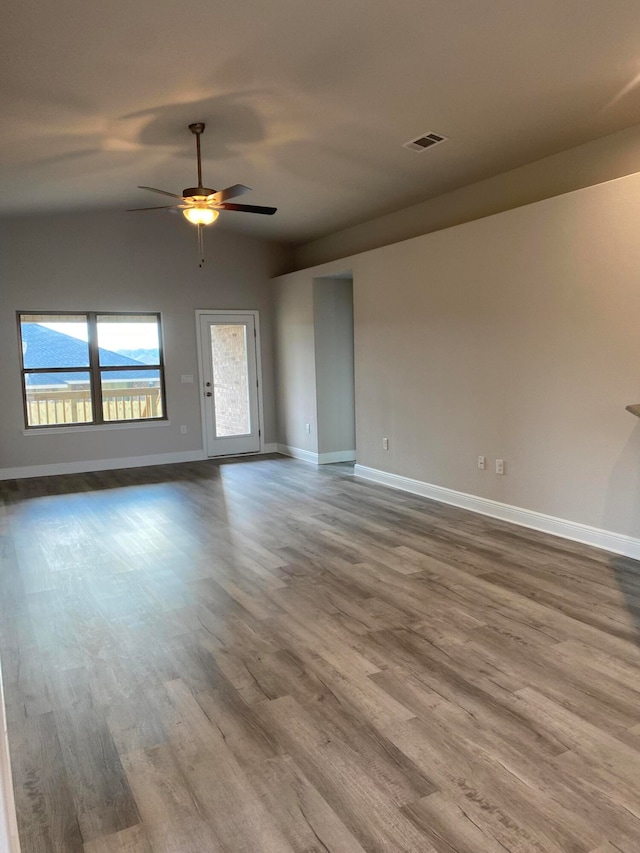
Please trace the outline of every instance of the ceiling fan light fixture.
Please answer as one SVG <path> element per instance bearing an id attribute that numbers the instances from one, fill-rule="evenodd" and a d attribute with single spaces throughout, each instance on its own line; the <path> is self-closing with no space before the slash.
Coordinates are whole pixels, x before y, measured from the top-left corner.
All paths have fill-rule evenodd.
<path id="1" fill-rule="evenodd" d="M 247 186 L 240 184 L 233 185 L 221 190 L 217 190 L 203 186 L 200 138 L 205 128 L 204 122 L 189 124 L 189 130 L 196 136 L 197 186 L 184 189 L 181 195 L 154 187 L 140 186 L 139 188 L 163 195 L 174 200 L 171 205 L 131 209 L 133 212 L 163 209 L 182 210 L 184 217 L 197 228 L 198 248 L 201 267 L 204 263 L 202 226 L 208 226 L 216 221 L 221 210 L 273 215 L 276 211 L 276 207 L 270 207 L 229 203 L 228 199 L 235 198 L 251 190 Z"/>
<path id="2" fill-rule="evenodd" d="M 183 210 L 183 214 L 188 221 L 196 225 L 210 225 L 219 217 L 219 211 L 211 209 L 205 205 L 201 206 L 194 206 Z"/>

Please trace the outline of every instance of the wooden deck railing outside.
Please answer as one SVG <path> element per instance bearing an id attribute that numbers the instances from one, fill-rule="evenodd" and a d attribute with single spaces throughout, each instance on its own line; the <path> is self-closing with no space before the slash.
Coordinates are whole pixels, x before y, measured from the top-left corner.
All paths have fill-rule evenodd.
<path id="1" fill-rule="evenodd" d="M 27 408 L 28 422 L 29 426 L 85 423 L 92 421 L 92 404 L 88 389 L 72 390 L 68 389 L 50 390 L 27 388 Z M 102 393 L 104 417 L 105 421 L 153 418 L 162 416 L 162 404 L 159 388 L 140 388 L 103 389 Z"/>

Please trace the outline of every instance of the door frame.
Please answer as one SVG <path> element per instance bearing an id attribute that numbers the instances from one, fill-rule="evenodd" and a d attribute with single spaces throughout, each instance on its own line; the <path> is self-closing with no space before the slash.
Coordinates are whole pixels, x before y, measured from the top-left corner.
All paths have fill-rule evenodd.
<path id="1" fill-rule="evenodd" d="M 255 343 L 256 365 L 256 373 L 258 385 L 258 409 L 257 413 L 259 436 L 259 450 L 237 455 L 255 455 L 259 453 L 264 453 L 265 440 L 263 418 L 263 386 L 259 310 L 235 309 L 228 310 L 222 309 L 196 309 L 195 314 L 196 342 L 197 346 L 198 368 L 199 400 L 201 415 L 201 424 L 203 448 L 206 458 L 223 458 L 221 457 L 209 457 L 207 449 L 207 436 L 206 413 L 203 403 L 205 390 L 204 377 L 204 356 L 200 331 L 200 320 L 203 315 L 234 316 L 247 315 L 253 316 L 256 334 Z"/>

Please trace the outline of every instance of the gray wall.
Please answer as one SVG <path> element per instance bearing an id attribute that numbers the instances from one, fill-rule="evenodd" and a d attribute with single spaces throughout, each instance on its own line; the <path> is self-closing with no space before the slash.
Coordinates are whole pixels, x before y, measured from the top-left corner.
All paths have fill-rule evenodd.
<path id="1" fill-rule="evenodd" d="M 284 276 L 274 283 L 274 316 L 275 362 L 278 438 L 280 444 L 314 453 L 318 452 L 316 381 L 314 322 L 313 282 L 311 276 L 299 281 L 297 276 Z M 307 434 L 305 424 L 310 424 L 311 431 Z"/>
<path id="2" fill-rule="evenodd" d="M 275 284 L 300 298 L 312 288 L 313 278 L 352 268 L 354 277 L 357 461 L 363 465 L 573 521 L 636 537 L 640 535 L 640 422 L 623 409 L 640 398 L 640 175 L 633 175 L 286 276 Z M 295 361 L 305 360 L 312 371 L 313 340 L 299 336 L 284 356 Z M 288 399 L 279 428 L 285 433 L 305 417 L 294 395 Z M 496 457 L 506 460 L 506 476 L 493 473 Z M 488 470 L 478 471 L 477 455 L 488 456 Z M 288 336 L 286 317 L 279 317 L 279 336 Z M 382 450 L 382 436 L 390 437 L 389 451 Z M 278 371 L 285 375 L 289 366 L 280 363 Z"/>
<path id="3" fill-rule="evenodd" d="M 313 280 L 314 322 L 317 409 L 318 449 L 320 454 L 355 450 L 354 346 L 353 317 L 353 280 L 337 278 L 318 278 Z"/>
<path id="4" fill-rule="evenodd" d="M 469 185 L 414 205 L 341 230 L 297 247 L 292 258 L 292 269 L 301 269 L 369 250 L 479 218 L 640 171 L 640 124 L 524 166 Z M 428 168 L 429 152 L 415 155 L 416 169 Z"/>
<path id="5" fill-rule="evenodd" d="M 0 229 L 0 278 L 2 289 L 0 308 L 0 468 L 193 451 L 202 447 L 194 309 L 258 309 L 261 315 L 265 441 L 276 441 L 272 342 L 272 303 L 269 279 L 285 266 L 287 255 L 282 247 L 215 227 L 205 232 L 205 267 L 198 269 L 194 229 L 181 219 L 163 213 L 135 214 L 111 212 L 4 219 Z M 48 434 L 22 434 L 24 429 L 15 316 L 16 310 L 77 310 L 162 311 L 165 342 L 167 408 L 171 424 L 120 429 Z M 194 374 L 194 385 L 180 384 L 181 374 Z M 188 435 L 180 435 L 180 424 L 188 425 Z"/>

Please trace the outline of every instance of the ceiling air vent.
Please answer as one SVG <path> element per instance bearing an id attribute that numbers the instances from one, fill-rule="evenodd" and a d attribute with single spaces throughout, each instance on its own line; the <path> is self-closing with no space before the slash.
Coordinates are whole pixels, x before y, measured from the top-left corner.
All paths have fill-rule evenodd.
<path id="1" fill-rule="evenodd" d="M 422 152 L 446 140 L 447 137 L 432 132 L 428 132 L 414 139 L 403 144 L 403 147 L 416 152 Z"/>

